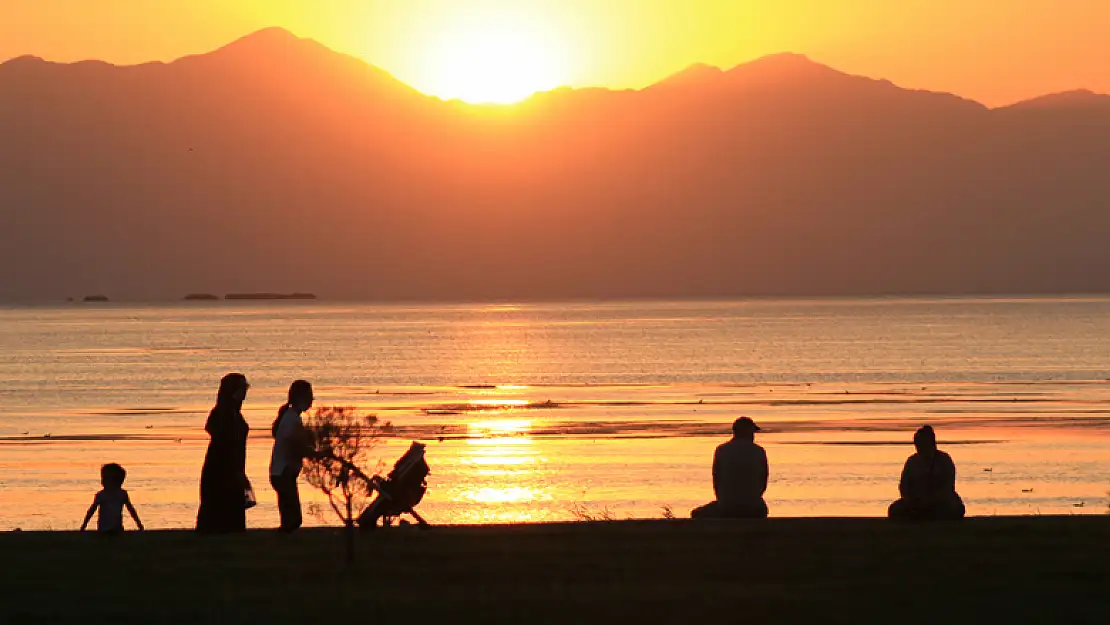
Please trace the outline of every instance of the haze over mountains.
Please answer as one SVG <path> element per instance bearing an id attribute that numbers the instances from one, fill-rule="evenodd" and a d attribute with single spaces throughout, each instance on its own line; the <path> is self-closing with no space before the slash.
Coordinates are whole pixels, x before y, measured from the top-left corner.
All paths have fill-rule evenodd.
<path id="1" fill-rule="evenodd" d="M 366 64 L 280 30 L 266 30 L 211 53 L 164 64 L 118 67 L 96 62 L 62 65 L 24 56 L 0 65 L 0 300 L 48 300 L 101 292 L 118 299 L 175 299 L 188 292 L 312 291 L 327 297 L 371 299 L 516 299 L 923 293 L 1044 293 L 1110 292 L 1110 97 L 1081 91 L 1052 95 L 994 110 L 956 96 L 902 89 L 888 82 L 850 76 L 795 55 L 776 55 L 725 71 L 698 65 L 642 91 L 556 90 L 510 108 L 472 106 L 425 96 Z"/>

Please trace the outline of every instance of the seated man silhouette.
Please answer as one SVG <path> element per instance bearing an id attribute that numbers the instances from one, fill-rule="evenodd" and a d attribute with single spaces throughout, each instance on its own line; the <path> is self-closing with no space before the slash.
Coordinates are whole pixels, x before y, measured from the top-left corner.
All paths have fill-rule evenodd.
<path id="1" fill-rule="evenodd" d="M 965 507 L 955 488 L 956 470 L 953 460 L 948 454 L 938 449 L 934 430 L 926 424 L 914 434 L 914 442 L 917 452 L 907 460 L 902 472 L 899 487 L 901 498 L 889 506 L 888 517 L 894 519 L 923 520 L 958 519 L 965 515 Z"/>
<path id="2" fill-rule="evenodd" d="M 761 430 L 749 417 L 740 417 L 733 424 L 733 438 L 717 447 L 714 457 L 712 473 L 716 500 L 693 510 L 690 517 L 697 519 L 716 518 L 766 518 L 769 512 L 763 497 L 767 487 L 769 474 L 767 457 L 763 448 L 754 442 L 754 435 Z"/>

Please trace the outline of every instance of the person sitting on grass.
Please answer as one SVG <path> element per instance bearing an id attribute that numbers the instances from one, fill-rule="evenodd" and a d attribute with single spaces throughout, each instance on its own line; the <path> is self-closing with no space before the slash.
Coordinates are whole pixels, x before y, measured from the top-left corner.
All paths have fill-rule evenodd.
<path id="1" fill-rule="evenodd" d="M 917 452 L 908 458 L 902 471 L 899 487 L 901 498 L 890 505 L 888 515 L 891 519 L 923 520 L 959 519 L 964 517 L 965 507 L 955 488 L 956 468 L 950 456 L 937 448 L 936 436 L 932 426 L 925 425 L 914 434 L 914 442 Z"/>
<path id="2" fill-rule="evenodd" d="M 104 488 L 97 493 L 81 524 L 80 531 L 84 531 L 94 513 L 99 510 L 98 521 L 98 532 L 102 534 L 116 534 L 123 531 L 123 522 L 122 511 L 125 506 L 139 531 L 144 529 L 135 509 L 130 500 L 127 491 L 122 488 L 126 475 L 125 469 L 118 464 L 112 463 L 101 466 L 101 482 Z"/>
<path id="3" fill-rule="evenodd" d="M 767 518 L 768 509 L 763 497 L 768 484 L 769 472 L 767 456 L 765 450 L 754 442 L 754 434 L 762 430 L 748 417 L 740 417 L 732 424 L 733 438 L 717 447 L 714 457 L 712 470 L 713 484 L 716 500 L 693 510 L 690 517 L 697 519 L 716 518 Z"/>

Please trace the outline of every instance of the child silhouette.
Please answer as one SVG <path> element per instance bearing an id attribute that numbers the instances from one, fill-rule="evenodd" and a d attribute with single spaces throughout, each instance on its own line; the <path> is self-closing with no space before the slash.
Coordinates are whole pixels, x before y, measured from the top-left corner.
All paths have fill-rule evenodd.
<path id="1" fill-rule="evenodd" d="M 116 534 L 123 531 L 122 511 L 125 506 L 140 531 L 144 529 L 135 509 L 130 500 L 127 492 L 122 486 L 126 478 L 126 470 L 118 464 L 111 463 L 101 466 L 101 482 L 104 488 L 95 495 L 94 500 L 87 512 L 81 526 L 80 531 L 85 530 L 93 514 L 99 510 L 98 521 L 98 532 L 102 534 Z"/>

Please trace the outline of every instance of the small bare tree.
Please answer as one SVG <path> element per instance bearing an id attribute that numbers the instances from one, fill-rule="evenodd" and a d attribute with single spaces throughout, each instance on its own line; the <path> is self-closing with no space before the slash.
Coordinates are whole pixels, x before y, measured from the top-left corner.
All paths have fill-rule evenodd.
<path id="1" fill-rule="evenodd" d="M 381 421 L 374 415 L 360 415 L 354 407 L 320 407 L 304 425 L 315 439 L 316 452 L 305 463 L 304 475 L 307 482 L 325 495 L 329 505 L 345 526 L 348 564 L 354 562 L 355 519 L 367 505 L 372 492 L 369 473 L 366 469 L 369 451 L 381 443 L 381 438 L 391 430 L 391 423 Z M 373 472 L 380 472 L 380 467 Z"/>

